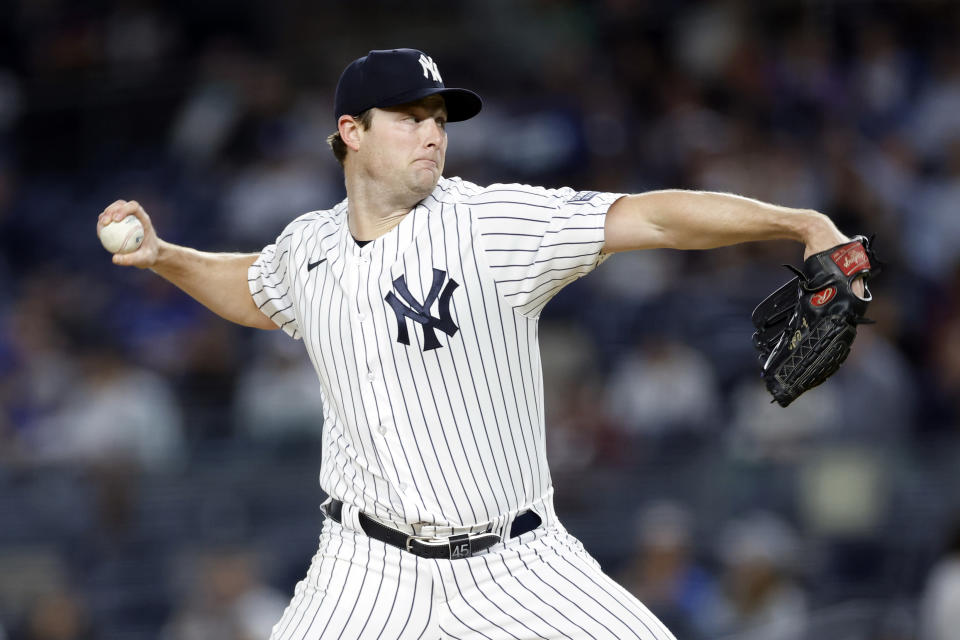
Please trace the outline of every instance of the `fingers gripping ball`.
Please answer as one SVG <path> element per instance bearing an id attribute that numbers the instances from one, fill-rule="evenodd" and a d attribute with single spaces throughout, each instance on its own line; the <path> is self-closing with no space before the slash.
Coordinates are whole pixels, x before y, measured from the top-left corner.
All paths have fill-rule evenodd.
<path id="1" fill-rule="evenodd" d="M 118 253 L 123 254 L 130 253 L 138 249 L 143 241 L 144 231 L 142 224 L 136 216 L 130 215 L 117 222 L 112 222 L 101 228 L 99 232 L 99 237 L 105 249 L 112 253 Z"/>

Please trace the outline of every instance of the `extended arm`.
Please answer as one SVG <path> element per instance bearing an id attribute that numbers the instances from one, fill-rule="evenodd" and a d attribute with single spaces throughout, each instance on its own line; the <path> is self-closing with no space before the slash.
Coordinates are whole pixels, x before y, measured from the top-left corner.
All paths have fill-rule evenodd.
<path id="1" fill-rule="evenodd" d="M 622 197 L 611 207 L 606 217 L 604 253 L 649 248 L 707 249 L 751 241 L 790 239 L 805 244 L 805 257 L 849 240 L 827 217 L 814 211 L 786 208 L 731 194 L 677 190 L 663 190 Z"/>
<path id="2" fill-rule="evenodd" d="M 181 289 L 221 317 L 241 325 L 265 329 L 277 329 L 276 325 L 258 309 L 249 292 L 247 280 L 247 270 L 259 254 L 208 253 L 172 244 L 159 239 L 146 212 L 136 201 L 118 200 L 107 207 L 98 219 L 97 231 L 110 222 L 122 219 L 128 215 L 135 215 L 144 226 L 144 238 L 140 248 L 130 254 L 115 254 L 112 261 L 118 265 L 150 269 Z"/>

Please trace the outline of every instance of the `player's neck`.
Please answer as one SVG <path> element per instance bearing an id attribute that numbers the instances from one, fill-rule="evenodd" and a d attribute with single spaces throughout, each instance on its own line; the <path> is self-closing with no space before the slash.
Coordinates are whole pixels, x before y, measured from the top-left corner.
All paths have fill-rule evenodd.
<path id="1" fill-rule="evenodd" d="M 355 239 L 361 241 L 374 240 L 384 235 L 398 225 L 409 212 L 410 208 L 400 211 L 385 212 L 381 215 L 371 214 L 365 208 L 356 206 L 352 199 L 348 202 L 348 223 L 350 232 Z"/>
<path id="2" fill-rule="evenodd" d="M 358 240 L 373 240 L 387 233 L 399 224 L 424 196 L 408 193 L 400 195 L 387 192 L 382 186 L 372 181 L 352 180 L 348 177 L 346 181 L 348 204 L 348 223 L 351 234 Z"/>

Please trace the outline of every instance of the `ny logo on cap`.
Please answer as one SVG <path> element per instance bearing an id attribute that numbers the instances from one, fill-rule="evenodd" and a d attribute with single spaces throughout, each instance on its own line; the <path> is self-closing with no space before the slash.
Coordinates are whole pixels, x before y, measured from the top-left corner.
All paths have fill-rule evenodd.
<path id="1" fill-rule="evenodd" d="M 385 300 L 395 312 L 398 325 L 397 342 L 406 345 L 411 345 L 406 322 L 407 317 L 423 327 L 424 341 L 423 350 L 427 351 L 442 347 L 435 333 L 436 328 L 452 337 L 459 330 L 452 318 L 450 310 L 451 297 L 458 284 L 454 279 L 447 279 L 447 273 L 434 267 L 431 287 L 423 303 L 418 302 L 408 288 L 404 277 L 400 276 L 394 280 L 393 284 L 400 297 L 399 299 L 392 291 L 385 296 Z M 439 317 L 434 317 L 431 313 L 431 307 L 438 302 Z"/>
<path id="2" fill-rule="evenodd" d="M 423 69 L 424 78 L 429 78 L 431 75 L 434 82 L 443 82 L 437 66 L 430 56 L 421 53 L 418 61 Z"/>

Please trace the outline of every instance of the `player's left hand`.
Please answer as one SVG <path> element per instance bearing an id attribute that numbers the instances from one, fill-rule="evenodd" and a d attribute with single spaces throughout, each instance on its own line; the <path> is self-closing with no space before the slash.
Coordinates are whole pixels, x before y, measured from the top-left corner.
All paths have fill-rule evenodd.
<path id="1" fill-rule="evenodd" d="M 809 256 L 801 269 L 791 268 L 797 276 L 765 299 L 753 312 L 752 320 L 756 328 L 753 338 L 763 364 L 762 375 L 768 390 L 783 408 L 807 390 L 820 384 L 834 373 L 845 360 L 856 335 L 858 325 L 868 322 L 864 314 L 871 299 L 862 282 L 879 272 L 880 264 L 872 250 L 872 240 L 857 235 L 853 240 L 830 247 Z M 855 293 L 854 284 L 861 284 L 863 293 Z"/>
<path id="2" fill-rule="evenodd" d="M 834 247 L 851 242 L 851 238 L 842 233 L 827 216 L 818 213 L 818 224 L 811 226 L 805 241 L 804 262 L 810 257 Z M 851 285 L 853 293 L 861 298 L 866 298 L 866 289 L 862 278 L 857 278 Z"/>

